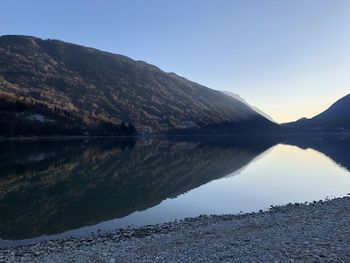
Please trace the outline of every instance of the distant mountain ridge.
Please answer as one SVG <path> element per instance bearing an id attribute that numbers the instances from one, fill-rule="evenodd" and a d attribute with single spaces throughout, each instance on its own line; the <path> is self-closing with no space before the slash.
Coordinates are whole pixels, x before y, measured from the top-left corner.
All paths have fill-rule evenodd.
<path id="1" fill-rule="evenodd" d="M 273 122 L 276 123 L 276 121 L 270 116 L 258 108 L 252 105 L 251 105 L 244 99 L 239 95 L 228 91 L 221 91 L 225 94 L 231 96 L 236 99 L 242 102 L 248 106 L 261 115 Z"/>
<path id="2" fill-rule="evenodd" d="M 57 40 L 44 40 L 29 36 L 1 36 L 0 41 L 0 127 L 0 135 L 47 134 L 57 133 L 62 134 L 133 134 L 134 126 L 139 133 L 161 133 L 189 131 L 196 132 L 210 131 L 215 132 L 245 132 L 274 129 L 276 125 L 239 100 L 203 86 L 172 73 L 167 73 L 154 66 L 141 61 L 136 61 L 124 56 L 114 54 Z"/>
<path id="3" fill-rule="evenodd" d="M 291 128 L 308 132 L 312 131 L 315 132 L 335 132 L 350 131 L 350 94 L 340 99 L 330 106 L 328 109 L 312 118 L 308 119 L 307 118 L 303 118 L 297 121 L 283 124 L 284 127 Z"/>

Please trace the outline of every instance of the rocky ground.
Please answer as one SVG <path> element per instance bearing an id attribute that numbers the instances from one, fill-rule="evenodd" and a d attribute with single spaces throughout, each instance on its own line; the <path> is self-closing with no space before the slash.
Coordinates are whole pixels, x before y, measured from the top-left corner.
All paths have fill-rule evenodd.
<path id="1" fill-rule="evenodd" d="M 240 215 L 205 216 L 167 224 L 150 226 L 137 229 L 119 230 L 115 232 L 98 236 L 56 241 L 48 241 L 23 247 L 0 249 L 0 262 L 130 262 L 264 262 L 350 262 L 350 197 L 345 197 L 333 200 L 316 202 L 309 204 L 291 204 L 280 207 L 273 207 L 269 210 L 256 213 Z"/>

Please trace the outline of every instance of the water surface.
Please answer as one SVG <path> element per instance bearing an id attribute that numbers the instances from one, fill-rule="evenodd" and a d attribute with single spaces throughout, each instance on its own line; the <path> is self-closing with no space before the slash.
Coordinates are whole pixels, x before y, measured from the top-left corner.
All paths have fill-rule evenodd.
<path id="1" fill-rule="evenodd" d="M 0 239 L 0 245 L 15 245 L 42 239 L 62 238 L 68 236 L 79 236 L 131 225 L 137 226 L 164 222 L 206 214 L 215 214 L 249 212 L 291 202 L 305 202 L 347 195 L 350 191 L 350 138 L 335 136 L 299 136 L 287 137 L 257 136 L 253 137 L 237 136 L 182 138 L 138 140 L 134 139 L 116 139 L 84 140 L 1 142 L 0 167 Z"/>

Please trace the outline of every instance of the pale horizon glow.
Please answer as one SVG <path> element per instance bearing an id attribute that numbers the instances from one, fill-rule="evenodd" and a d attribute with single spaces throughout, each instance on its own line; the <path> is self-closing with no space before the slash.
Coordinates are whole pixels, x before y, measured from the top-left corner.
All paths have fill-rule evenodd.
<path id="1" fill-rule="evenodd" d="M 186 0 L 172 1 L 166 0 L 130 1 L 64 0 L 55 2 L 43 0 L 31 1 L 3 0 L 0 21 L 0 34 L 30 35 L 42 38 L 58 39 L 123 55 L 155 65 L 167 72 L 173 72 L 213 89 L 233 92 L 238 94 L 252 105 L 258 107 L 279 122 L 293 121 L 303 117 L 311 117 L 326 109 L 337 100 L 349 93 L 350 81 L 350 0 L 296 0 L 290 1 L 268 0 L 222 0 L 218 1 L 204 0 Z"/>

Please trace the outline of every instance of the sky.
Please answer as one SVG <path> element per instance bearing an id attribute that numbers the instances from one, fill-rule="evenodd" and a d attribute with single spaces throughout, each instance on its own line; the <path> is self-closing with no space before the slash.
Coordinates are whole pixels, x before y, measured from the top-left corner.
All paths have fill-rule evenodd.
<path id="1" fill-rule="evenodd" d="M 36 0 L 29 1 L 13 0 L 1 0 L 0 35 L 15 34 L 36 36 L 42 38 L 58 39 L 124 55 L 153 64 L 168 72 L 173 72 L 213 89 L 230 91 L 238 94 L 251 104 L 261 109 L 279 122 L 293 121 L 302 117 L 311 117 L 326 109 L 335 101 L 350 92 L 350 0 L 344 0 L 104 0 L 62 0 L 58 1 Z"/>

